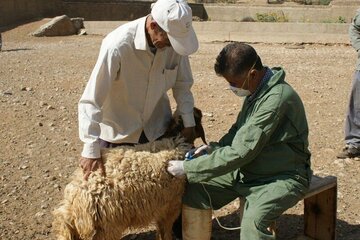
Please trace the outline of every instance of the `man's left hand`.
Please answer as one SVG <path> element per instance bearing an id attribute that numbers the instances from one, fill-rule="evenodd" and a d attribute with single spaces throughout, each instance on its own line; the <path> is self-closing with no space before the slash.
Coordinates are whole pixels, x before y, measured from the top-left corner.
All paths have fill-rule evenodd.
<path id="1" fill-rule="evenodd" d="M 188 128 L 184 128 L 181 133 L 184 137 L 186 142 L 189 143 L 193 144 L 196 137 L 195 131 L 195 127 L 186 127 Z"/>
<path id="2" fill-rule="evenodd" d="M 167 171 L 172 175 L 178 178 L 180 178 L 184 176 L 185 174 L 183 163 L 185 161 L 179 160 L 170 160 L 168 164 Z"/>

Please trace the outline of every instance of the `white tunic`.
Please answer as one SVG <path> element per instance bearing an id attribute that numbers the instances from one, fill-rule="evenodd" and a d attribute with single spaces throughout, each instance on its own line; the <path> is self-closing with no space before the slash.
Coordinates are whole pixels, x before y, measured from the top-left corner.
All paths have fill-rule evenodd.
<path id="1" fill-rule="evenodd" d="M 108 34 L 102 43 L 98 59 L 79 103 L 79 135 L 84 144 L 82 156 L 89 158 L 100 158 L 99 138 L 114 143 L 137 143 L 142 131 L 151 142 L 161 136 L 165 131 L 172 114 L 168 97 L 166 92 L 172 88 L 174 98 L 177 104 L 177 110 L 182 116 L 185 127 L 191 127 L 195 125 L 193 114 L 194 100 L 190 90 L 193 83 L 193 79 L 188 57 L 179 55 L 170 47 L 158 49 L 155 55 L 151 52 L 146 39 L 145 30 L 146 16 L 123 25 Z"/>

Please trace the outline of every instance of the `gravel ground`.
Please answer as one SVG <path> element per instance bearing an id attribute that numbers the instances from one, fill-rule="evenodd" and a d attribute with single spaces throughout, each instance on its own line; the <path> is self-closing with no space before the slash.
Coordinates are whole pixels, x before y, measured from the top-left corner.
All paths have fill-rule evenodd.
<path id="1" fill-rule="evenodd" d="M 69 181 L 71 174 L 77 166 L 82 144 L 78 138 L 77 121 L 77 103 L 95 63 L 103 36 L 93 35 L 44 38 L 37 38 L 27 35 L 45 22 L 39 21 L 22 25 L 3 33 L 3 50 L 0 54 L 0 109 L 1 113 L 0 130 L 0 228 L 0 239 L 55 239 L 51 232 L 52 211 L 60 201 L 64 187 Z M 310 144 L 312 155 L 312 165 L 316 174 L 338 176 L 337 240 L 360 240 L 359 184 L 360 180 L 360 160 L 337 160 L 335 156 L 343 146 L 343 132 L 344 118 L 356 56 L 354 50 L 349 45 L 299 45 L 253 44 L 267 66 L 283 66 L 287 73 L 287 80 L 298 92 L 304 101 L 310 128 Z M 215 57 L 226 43 L 218 43 L 201 43 L 199 51 L 190 58 L 195 82 L 193 89 L 196 104 L 204 113 L 204 124 L 208 141 L 216 141 L 224 134 L 234 121 L 242 101 L 227 90 L 226 82 L 214 74 L 213 67 Z M 300 203 L 283 214 L 278 223 L 279 239 L 293 239 L 302 234 L 303 225 L 302 218 L 304 206 Z M 224 225 L 235 226 L 239 224 L 237 208 L 239 202 L 235 201 L 215 213 Z M 239 239 L 239 231 L 223 231 L 214 222 L 213 239 Z M 154 232 L 151 228 L 138 231 L 126 238 L 133 239 L 154 239 Z"/>

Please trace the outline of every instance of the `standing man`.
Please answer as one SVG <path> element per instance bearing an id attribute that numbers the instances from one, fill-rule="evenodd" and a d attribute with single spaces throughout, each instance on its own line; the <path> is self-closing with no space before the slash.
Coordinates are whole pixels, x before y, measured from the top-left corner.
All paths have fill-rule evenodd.
<path id="1" fill-rule="evenodd" d="M 209 240 L 211 236 L 211 210 L 221 208 L 240 196 L 246 200 L 241 226 L 241 240 L 271 240 L 276 239 L 269 230 L 269 226 L 286 210 L 302 199 L 308 190 L 310 180 L 312 172 L 310 168 L 310 153 L 308 149 L 308 126 L 302 101 L 298 95 L 290 85 L 285 82 L 285 71 L 281 68 L 272 68 L 264 67 L 254 48 L 249 45 L 241 43 L 231 43 L 223 48 L 216 60 L 215 67 L 216 74 L 225 78 L 234 94 L 239 97 L 246 97 L 236 121 L 229 130 L 220 140 L 201 147 L 188 155 L 194 156 L 201 155 L 192 160 L 181 161 L 177 160 L 169 161 L 168 172 L 178 177 L 185 175 L 189 183 L 183 198 L 182 220 L 184 240 Z"/>
<path id="2" fill-rule="evenodd" d="M 177 105 L 177 110 L 182 117 L 185 128 L 183 133 L 189 142 L 193 141 L 195 123 L 193 115 L 194 99 L 190 90 L 193 82 L 188 56 L 198 50 L 198 41 L 192 26 L 192 12 L 185 0 L 158 0 L 152 7 L 151 14 L 123 25 L 113 31 L 103 40 L 97 62 L 93 70 L 89 81 L 79 102 L 79 135 L 84 144 L 80 160 L 80 165 L 84 172 L 84 178 L 87 179 L 90 173 L 98 169 L 105 175 L 104 165 L 100 153 L 100 147 L 112 147 L 122 144 L 129 144 L 143 143 L 155 140 L 163 135 L 172 115 L 167 92 L 171 88 Z"/>
<path id="3" fill-rule="evenodd" d="M 356 68 L 353 79 L 351 93 L 348 105 L 347 113 L 345 121 L 345 146 L 342 151 L 336 157 L 341 159 L 350 158 L 360 157 L 360 93 L 359 95 L 360 87 L 360 9 L 358 9 L 354 18 L 349 28 L 349 34 L 351 43 L 353 47 L 357 52 L 358 58 L 356 65 Z"/>

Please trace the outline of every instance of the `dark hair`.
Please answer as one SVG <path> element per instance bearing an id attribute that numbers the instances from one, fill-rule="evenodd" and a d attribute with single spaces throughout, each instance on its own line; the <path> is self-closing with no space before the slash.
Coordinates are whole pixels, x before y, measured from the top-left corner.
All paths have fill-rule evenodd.
<path id="1" fill-rule="evenodd" d="M 262 63 L 260 58 L 253 47 L 247 44 L 238 42 L 234 42 L 225 46 L 221 51 L 217 57 L 214 67 L 215 72 L 219 76 L 229 75 L 230 76 L 236 76 L 240 75 L 251 68 L 254 63 L 255 63 L 254 69 L 260 70 L 263 68 Z"/>

